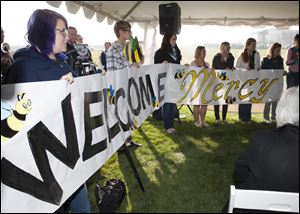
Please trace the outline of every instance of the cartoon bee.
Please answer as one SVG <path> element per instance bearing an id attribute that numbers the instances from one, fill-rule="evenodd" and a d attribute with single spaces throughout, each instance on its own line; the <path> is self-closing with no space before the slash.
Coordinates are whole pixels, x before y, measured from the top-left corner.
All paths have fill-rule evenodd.
<path id="1" fill-rule="evenodd" d="M 23 127 L 25 123 L 26 117 L 26 116 L 32 109 L 32 105 L 31 100 L 27 98 L 25 93 L 23 93 L 17 95 L 17 100 L 15 108 L 15 110 L 11 109 L 3 109 L 10 112 L 9 116 L 3 119 L 1 117 L 1 142 L 4 142 L 8 140 L 17 134 Z"/>
<path id="2" fill-rule="evenodd" d="M 155 96 L 153 96 L 152 99 L 152 104 L 154 108 L 157 108 L 159 104 Z"/>
<path id="3" fill-rule="evenodd" d="M 183 68 L 182 70 L 178 70 L 175 74 L 175 79 L 181 79 L 185 74 L 185 72 Z"/>
<path id="4" fill-rule="evenodd" d="M 138 63 L 140 63 L 143 59 L 144 58 L 141 47 L 140 46 L 137 37 L 132 37 L 129 42 L 125 44 L 125 46 L 123 50 L 123 54 L 125 57 L 131 64 L 135 62 Z"/>
<path id="5" fill-rule="evenodd" d="M 115 104 L 115 98 L 114 94 L 115 96 L 115 91 L 112 86 L 113 85 L 110 85 L 110 89 L 107 94 L 107 97 L 108 95 L 110 105 Z"/>
<path id="6" fill-rule="evenodd" d="M 229 80 L 229 78 L 226 72 L 220 72 L 222 73 L 218 73 L 218 78 L 222 80 L 222 81 Z"/>
<path id="7" fill-rule="evenodd" d="M 236 100 L 235 96 L 233 99 L 231 96 L 228 96 L 225 100 L 226 103 L 229 104 L 233 104 Z"/>

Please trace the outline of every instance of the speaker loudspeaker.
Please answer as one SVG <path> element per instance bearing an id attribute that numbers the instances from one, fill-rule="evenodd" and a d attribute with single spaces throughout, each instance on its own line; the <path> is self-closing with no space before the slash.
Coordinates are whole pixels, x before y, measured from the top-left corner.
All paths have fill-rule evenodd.
<path id="1" fill-rule="evenodd" d="M 167 4 L 160 4 L 159 7 L 159 20 L 160 30 L 160 34 L 164 35 L 167 32 L 173 32 L 177 34 L 180 34 L 181 28 L 181 9 L 177 3 L 171 3 Z"/>

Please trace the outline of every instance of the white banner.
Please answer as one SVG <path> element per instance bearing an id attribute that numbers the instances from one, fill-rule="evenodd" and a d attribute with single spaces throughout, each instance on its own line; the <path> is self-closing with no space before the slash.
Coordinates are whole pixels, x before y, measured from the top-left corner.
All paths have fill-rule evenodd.
<path id="1" fill-rule="evenodd" d="M 55 212 L 65 201 L 75 191 L 117 151 L 131 133 L 131 127 L 139 127 L 155 108 L 166 102 L 185 104 L 198 104 L 253 103 L 277 101 L 281 94 L 283 86 L 282 76 L 283 70 L 244 71 L 240 70 L 228 71 L 217 71 L 171 64 L 160 64 L 156 65 L 143 66 L 139 69 L 126 69 L 108 73 L 104 76 L 98 74 L 76 78 L 74 84 L 70 85 L 63 81 L 54 81 L 5 85 L 1 87 L 1 212 Z"/>

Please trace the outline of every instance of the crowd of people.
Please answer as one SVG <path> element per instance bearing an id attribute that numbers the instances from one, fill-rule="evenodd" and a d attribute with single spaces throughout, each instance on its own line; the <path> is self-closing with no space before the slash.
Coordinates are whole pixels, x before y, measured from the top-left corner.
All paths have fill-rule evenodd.
<path id="1" fill-rule="evenodd" d="M 230 50 L 230 43 L 224 41 L 220 46 L 220 52 L 215 55 L 211 65 L 205 60 L 207 50 L 202 46 L 198 46 L 195 51 L 195 58 L 189 65 L 200 67 L 229 70 L 241 68 L 249 70 L 272 69 L 283 69 L 285 62 L 288 67 L 287 78 L 287 92 L 283 94 L 279 102 L 266 103 L 264 109 L 264 118 L 267 123 L 277 122 L 278 129 L 255 135 L 253 142 L 237 162 L 237 173 L 239 178 L 237 184 L 238 188 L 252 188 L 299 192 L 299 141 L 299 86 L 299 39 L 298 33 L 294 39 L 294 44 L 288 51 L 286 61 L 281 55 L 281 44 L 275 43 L 271 46 L 269 55 L 261 60 L 256 47 L 256 40 L 252 38 L 247 39 L 243 52 L 238 56 L 236 61 Z M 9 53 L 7 46 L 1 48 L 1 84 L 33 82 L 66 79 L 71 85 L 80 74 L 77 70 L 79 61 L 76 45 L 84 43 L 82 37 L 77 32 L 75 27 L 68 26 L 68 22 L 61 14 L 47 9 L 37 9 L 30 17 L 27 28 L 27 40 L 29 44 L 27 47 L 17 50 L 12 58 Z M 101 55 L 101 62 L 105 71 L 110 72 L 125 68 L 132 67 L 138 69 L 142 63 L 130 63 L 123 54 L 123 50 L 126 43 L 132 37 L 131 26 L 127 21 L 118 21 L 113 28 L 116 35 L 116 41 L 105 43 L 105 50 Z M 181 64 L 182 54 L 176 43 L 177 37 L 175 33 L 169 32 L 164 34 L 161 46 L 154 54 L 154 63 L 170 63 Z M 87 213 L 91 211 L 86 187 L 84 183 L 67 201 L 61 209 L 69 209 L 73 212 Z M 161 110 L 164 126 L 167 134 L 175 134 L 174 121 L 177 108 L 175 103 L 164 103 Z M 205 120 L 208 105 L 193 105 L 195 127 L 209 127 Z M 240 104 L 238 110 L 239 120 L 244 123 L 249 123 L 251 119 L 251 104 Z M 214 109 L 216 122 L 220 124 L 220 106 L 215 104 Z M 222 105 L 222 121 L 226 123 L 228 105 Z M 135 143 L 130 136 L 125 142 L 126 146 L 138 147 L 142 145 Z M 4 32 L 1 27 L 1 44 L 4 44 Z M 88 50 L 87 61 L 92 62 L 91 52 Z M 291 147 L 286 148 L 284 144 L 288 138 Z M 287 186 L 278 187 L 277 183 L 285 182 Z M 278 177 L 278 172 L 283 173 Z M 272 112 L 270 120 L 270 109 Z M 267 144 L 262 146 L 261 142 Z M 294 167 L 296 161 L 298 166 Z M 273 178 L 277 176 L 278 180 Z"/>

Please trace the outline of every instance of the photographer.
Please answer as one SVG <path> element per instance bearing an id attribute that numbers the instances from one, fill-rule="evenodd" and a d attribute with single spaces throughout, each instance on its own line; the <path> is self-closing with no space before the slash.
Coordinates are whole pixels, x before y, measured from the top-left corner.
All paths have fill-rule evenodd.
<path id="1" fill-rule="evenodd" d="M 12 64 L 13 60 L 9 52 L 10 50 L 10 48 L 8 44 L 6 43 L 4 43 L 4 31 L 1 26 L 1 84 L 6 82 L 6 79 L 9 66 Z"/>
<path id="2" fill-rule="evenodd" d="M 77 37 L 78 37 L 76 28 L 69 26 L 68 31 L 69 39 L 67 45 L 67 50 L 66 54 L 68 58 L 68 60 L 67 60 L 70 65 L 79 76 L 82 76 L 91 74 L 96 73 L 96 69 L 92 59 L 90 49 L 89 51 L 88 46 L 87 44 L 83 44 L 77 43 Z"/>

